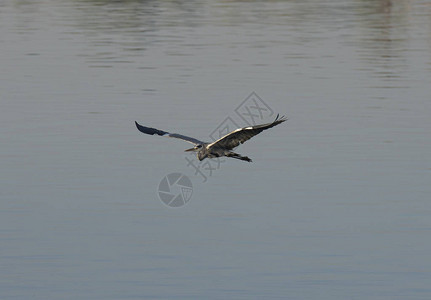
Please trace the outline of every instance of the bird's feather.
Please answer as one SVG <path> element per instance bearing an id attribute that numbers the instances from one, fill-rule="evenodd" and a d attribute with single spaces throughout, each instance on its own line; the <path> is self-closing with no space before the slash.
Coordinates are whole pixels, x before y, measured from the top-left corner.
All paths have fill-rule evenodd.
<path id="1" fill-rule="evenodd" d="M 241 128 L 237 129 L 222 137 L 216 141 L 208 145 L 208 148 L 215 147 L 220 147 L 225 149 L 230 150 L 238 146 L 264 130 L 271 128 L 287 120 L 283 115 L 280 119 L 278 114 L 276 118 L 272 123 L 269 123 Z"/>
<path id="2" fill-rule="evenodd" d="M 137 129 L 143 133 L 151 135 L 158 134 L 156 135 L 164 136 L 181 139 L 188 142 L 196 145 L 205 143 L 201 141 L 194 138 L 175 133 L 171 133 L 153 128 L 143 126 L 139 124 L 135 121 L 135 122 Z"/>

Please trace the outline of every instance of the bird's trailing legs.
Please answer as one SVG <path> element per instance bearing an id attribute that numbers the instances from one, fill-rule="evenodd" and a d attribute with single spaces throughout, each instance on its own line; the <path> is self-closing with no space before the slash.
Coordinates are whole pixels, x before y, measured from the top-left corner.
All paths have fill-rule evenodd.
<path id="1" fill-rule="evenodd" d="M 235 158 L 240 160 L 249 161 L 247 162 L 252 162 L 252 161 L 249 157 L 245 156 L 243 156 L 239 154 L 232 152 L 230 152 L 225 155 L 228 157 Z"/>

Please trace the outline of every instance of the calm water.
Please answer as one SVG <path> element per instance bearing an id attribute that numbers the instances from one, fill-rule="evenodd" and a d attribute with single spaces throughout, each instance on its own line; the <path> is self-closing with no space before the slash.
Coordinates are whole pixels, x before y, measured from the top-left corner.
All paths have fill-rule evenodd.
<path id="1" fill-rule="evenodd" d="M 0 168 L 0 299 L 141 299 L 145 298 L 212 299 L 431 299 L 431 275 L 431 5 L 429 1 L 368 1 L 364 0 L 308 1 L 127 1 L 42 0 L 26 1 L 4 0 L 0 2 Z M 289 120 L 239 147 L 238 152 L 255 160 L 252 164 L 228 159 L 204 181 L 186 161 L 194 156 L 182 153 L 190 145 L 179 141 L 141 135 L 134 126 L 135 119 L 143 124 L 206 139 L 228 116 L 239 126 L 245 125 L 234 110 L 254 91 L 276 113 L 287 114 Z M 184 173 L 193 182 L 193 194 L 188 204 L 173 210 L 158 199 L 157 188 L 164 175 L 174 172 Z"/>

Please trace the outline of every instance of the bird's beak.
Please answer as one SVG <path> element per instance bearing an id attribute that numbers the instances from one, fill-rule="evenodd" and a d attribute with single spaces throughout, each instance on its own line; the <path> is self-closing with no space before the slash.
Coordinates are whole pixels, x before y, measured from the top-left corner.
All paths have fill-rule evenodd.
<path id="1" fill-rule="evenodd" d="M 187 152 L 195 151 L 195 150 L 194 146 L 193 148 L 187 149 L 183 151 Z"/>

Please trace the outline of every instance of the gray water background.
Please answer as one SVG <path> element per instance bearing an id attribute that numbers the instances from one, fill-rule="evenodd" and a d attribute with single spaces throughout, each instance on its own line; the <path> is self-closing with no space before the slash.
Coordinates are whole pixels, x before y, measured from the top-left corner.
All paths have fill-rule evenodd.
<path id="1" fill-rule="evenodd" d="M 129 1 L 40 0 L 26 1 L 2 0 L 0 8 L 0 299 L 193 299 L 431 299 L 431 3 L 427 1 L 367 1 L 363 0 L 307 1 Z M 289 116 L 289 121 L 257 136 L 237 149 L 254 160 L 253 164 L 229 159 L 205 182 L 188 166 L 183 152 L 190 144 L 139 133 L 134 126 L 135 122 L 204 139 L 254 90 L 276 112 Z M 157 198 L 157 187 L 164 176 L 173 172 L 183 173 L 193 181 L 193 198 L 182 208 L 170 209 Z"/>

